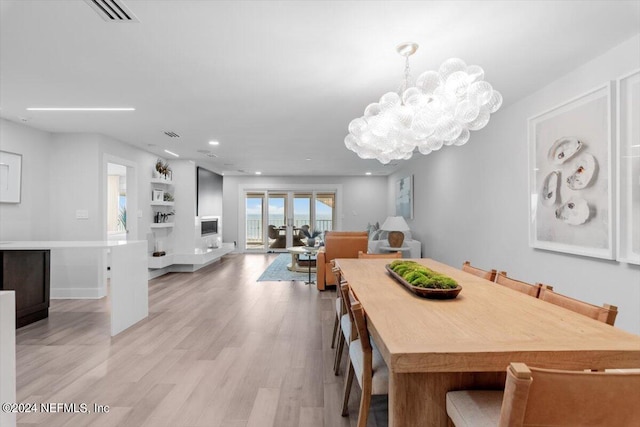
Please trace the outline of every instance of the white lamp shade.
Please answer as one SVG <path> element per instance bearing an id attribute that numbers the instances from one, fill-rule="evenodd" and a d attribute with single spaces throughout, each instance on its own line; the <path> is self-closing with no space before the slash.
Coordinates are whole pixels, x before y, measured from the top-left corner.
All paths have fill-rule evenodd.
<path id="1" fill-rule="evenodd" d="M 387 218 L 381 227 L 382 230 L 391 231 L 409 231 L 410 229 L 403 216 L 392 216 Z"/>

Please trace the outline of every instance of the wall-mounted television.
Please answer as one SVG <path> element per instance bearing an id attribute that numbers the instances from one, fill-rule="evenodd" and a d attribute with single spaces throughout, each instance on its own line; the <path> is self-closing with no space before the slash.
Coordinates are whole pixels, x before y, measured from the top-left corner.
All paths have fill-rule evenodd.
<path id="1" fill-rule="evenodd" d="M 200 217 L 215 216 L 222 216 L 223 182 L 223 177 L 216 173 L 210 171 L 201 167 L 197 167 L 197 188 L 196 215 Z"/>

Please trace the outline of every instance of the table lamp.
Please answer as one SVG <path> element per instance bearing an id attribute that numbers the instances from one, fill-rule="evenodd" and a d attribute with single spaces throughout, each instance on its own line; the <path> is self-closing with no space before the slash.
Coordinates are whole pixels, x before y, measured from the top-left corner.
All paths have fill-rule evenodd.
<path id="1" fill-rule="evenodd" d="M 404 231 L 409 231 L 410 229 L 404 218 L 400 216 L 387 217 L 387 218 L 381 227 L 382 230 L 389 231 L 388 236 L 388 241 L 390 247 L 398 248 L 402 246 L 404 239 Z"/>

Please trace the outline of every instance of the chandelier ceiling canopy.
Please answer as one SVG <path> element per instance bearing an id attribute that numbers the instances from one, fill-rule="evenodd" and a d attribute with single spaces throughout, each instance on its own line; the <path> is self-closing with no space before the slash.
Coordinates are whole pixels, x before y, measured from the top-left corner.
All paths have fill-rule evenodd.
<path id="1" fill-rule="evenodd" d="M 410 85 L 409 57 L 414 54 L 418 47 L 416 43 L 409 42 L 398 45 L 396 49 L 400 55 L 405 56 L 405 68 L 404 81 L 398 93 L 388 92 L 381 96 L 379 102 L 370 104 L 364 109 L 364 115 L 351 121 L 348 128 L 349 132 L 345 139 L 345 146 L 364 159 L 376 159 L 385 164 L 397 159 L 409 159 L 416 149 L 421 153 L 426 155 L 441 148 L 445 145 L 464 145 L 470 139 L 470 131 L 478 130 L 486 126 L 489 121 L 490 115 L 499 109 L 502 103 L 502 95 L 484 80 L 484 70 L 478 65 L 467 65 L 462 59 L 452 58 L 442 63 L 437 71 L 425 71 L 416 80 L 415 85 Z"/>

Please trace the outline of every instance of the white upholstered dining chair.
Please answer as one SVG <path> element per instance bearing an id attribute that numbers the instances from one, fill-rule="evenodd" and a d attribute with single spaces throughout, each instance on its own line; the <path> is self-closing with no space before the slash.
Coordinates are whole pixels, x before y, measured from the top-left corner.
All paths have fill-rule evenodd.
<path id="1" fill-rule="evenodd" d="M 353 340 L 349 348 L 349 357 L 350 361 L 346 379 L 343 399 L 342 416 L 348 415 L 348 402 L 354 376 L 362 389 L 357 427 L 366 427 L 372 395 L 388 394 L 389 384 L 389 371 L 382 356 L 369 335 L 364 309 L 359 302 L 355 301 L 350 305 L 357 332 L 357 339 Z"/>
<path id="2" fill-rule="evenodd" d="M 345 347 L 348 348 L 356 336 L 355 326 L 351 309 L 351 304 L 352 300 L 349 295 L 348 286 L 348 282 L 343 281 L 337 289 L 341 296 L 341 301 L 345 314 L 341 315 L 334 363 L 334 374 L 339 375 L 340 366 L 343 352 Z"/>
<path id="3" fill-rule="evenodd" d="M 346 313 L 344 305 L 342 301 L 342 296 L 340 288 L 340 284 L 344 283 L 341 270 L 334 265 L 332 271 L 334 274 L 337 285 L 336 288 L 336 293 L 335 308 L 336 316 L 334 322 L 331 345 L 331 348 L 334 348 L 337 341 L 340 330 L 340 321 L 343 315 L 347 314 Z"/>

